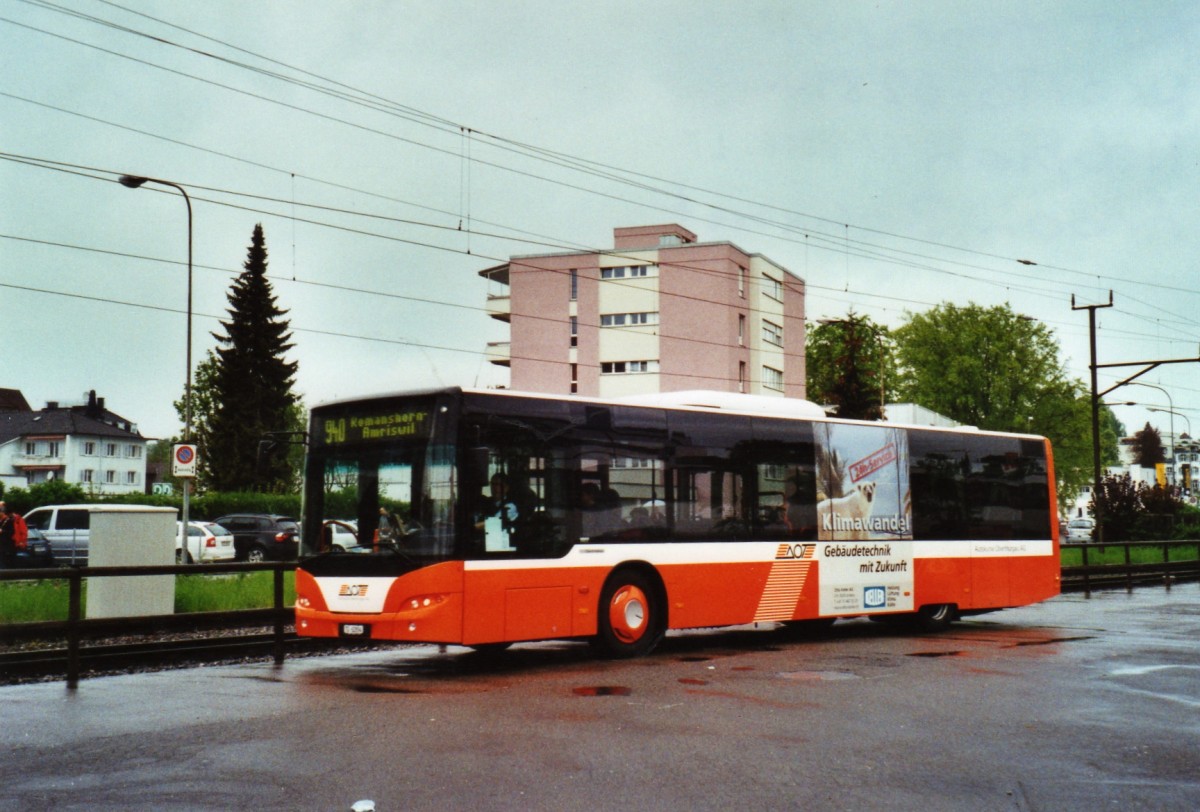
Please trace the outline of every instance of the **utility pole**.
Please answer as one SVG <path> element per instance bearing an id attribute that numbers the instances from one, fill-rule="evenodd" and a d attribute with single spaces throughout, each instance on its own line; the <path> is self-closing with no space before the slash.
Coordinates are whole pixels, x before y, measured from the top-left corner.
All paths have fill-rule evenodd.
<path id="1" fill-rule="evenodd" d="M 1101 468 L 1100 455 L 1099 410 L 1102 397 L 1121 387 L 1135 382 L 1137 378 L 1162 365 L 1168 364 L 1200 362 L 1200 356 L 1192 358 L 1136 361 L 1097 364 L 1095 310 L 1113 306 L 1113 293 L 1110 289 L 1108 303 L 1076 306 L 1074 294 L 1071 301 L 1072 310 L 1088 310 L 1091 354 L 1090 368 L 1091 379 L 1093 452 L 1095 517 L 1097 532 L 1097 541 L 1103 542 L 1103 526 L 1102 522 L 1103 502 L 1100 496 Z M 1132 367 L 1139 366 L 1143 368 L 1126 378 L 1117 382 L 1102 392 L 1098 392 L 1097 371 L 1101 368 Z"/>
<path id="2" fill-rule="evenodd" d="M 1073 311 L 1085 309 L 1089 312 L 1090 358 L 1091 408 L 1093 451 L 1093 492 L 1094 516 L 1097 541 L 1103 542 L 1103 501 L 1100 494 L 1101 480 L 1101 461 L 1099 419 L 1100 397 L 1098 392 L 1097 369 L 1096 310 L 1113 306 L 1113 294 L 1110 288 L 1108 303 L 1076 306 L 1074 293 L 1072 294 L 1071 305 Z"/>

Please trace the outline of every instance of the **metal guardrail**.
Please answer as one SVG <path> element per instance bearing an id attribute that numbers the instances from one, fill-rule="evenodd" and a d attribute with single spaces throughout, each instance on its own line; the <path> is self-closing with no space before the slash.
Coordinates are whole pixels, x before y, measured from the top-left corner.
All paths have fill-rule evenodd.
<path id="1" fill-rule="evenodd" d="M 1073 589 L 1090 592 L 1092 588 L 1123 586 L 1130 591 L 1135 584 L 1164 583 L 1169 589 L 1173 580 L 1200 580 L 1200 558 L 1194 557 L 1171 559 L 1172 552 L 1191 547 L 1193 554 L 1200 548 L 1200 540 L 1172 540 L 1168 541 L 1122 541 L 1090 542 L 1079 544 L 1063 544 L 1063 551 L 1081 550 L 1082 564 L 1075 566 L 1063 566 L 1062 571 L 1062 583 L 1064 592 Z M 1088 561 L 1091 556 L 1101 554 L 1112 547 L 1123 550 L 1122 560 L 1116 563 L 1093 564 Z M 1161 550 L 1161 561 L 1132 561 L 1132 552 L 1136 549 Z"/>
<path id="2" fill-rule="evenodd" d="M 0 582 L 20 580 L 66 580 L 69 585 L 68 616 L 67 620 L 0 624 L 0 645 L 22 640 L 66 637 L 68 650 L 67 679 L 69 689 L 77 687 L 80 675 L 80 649 L 82 640 L 117 634 L 150 634 L 158 632 L 193 631 L 261 625 L 274 626 L 274 663 L 282 665 L 285 655 L 285 627 L 293 620 L 293 609 L 284 606 L 284 574 L 296 568 L 296 562 L 267 562 L 263 563 L 197 564 L 158 566 L 77 567 L 13 570 L 0 570 Z M 246 572 L 273 571 L 273 608 L 219 612 L 203 612 L 123 618 L 83 618 L 82 581 L 90 577 L 217 574 Z M 1124 585 L 1128 590 L 1141 583 L 1165 583 L 1169 588 L 1172 580 L 1200 580 L 1200 557 L 1171 561 L 1171 551 L 1183 548 L 1200 549 L 1200 540 L 1138 541 L 1072 544 L 1063 545 L 1063 550 L 1081 550 L 1082 565 L 1062 567 L 1062 591 L 1084 590 Z M 1110 548 L 1122 548 L 1124 561 L 1113 564 L 1090 564 L 1089 557 Z M 1131 550 L 1140 548 L 1154 548 L 1162 551 L 1162 562 L 1133 562 Z"/>
<path id="3" fill-rule="evenodd" d="M 227 564 L 190 564 L 150 566 L 62 567 L 57 568 L 0 570 L 0 582 L 20 580 L 67 580 L 69 589 L 67 620 L 9 624 L 0 624 L 0 642 L 47 637 L 66 637 L 68 650 L 67 667 L 67 688 L 76 689 L 80 674 L 80 649 L 82 640 L 108 634 L 130 634 L 218 628 L 231 628 L 259 623 L 274 626 L 274 663 L 282 665 L 285 654 L 285 626 L 292 621 L 292 610 L 284 606 L 284 573 L 296 569 L 295 561 Z M 254 572 L 271 570 L 273 574 L 273 608 L 224 612 L 207 612 L 119 618 L 84 618 L 82 600 L 83 579 L 122 576 L 187 575 Z"/>

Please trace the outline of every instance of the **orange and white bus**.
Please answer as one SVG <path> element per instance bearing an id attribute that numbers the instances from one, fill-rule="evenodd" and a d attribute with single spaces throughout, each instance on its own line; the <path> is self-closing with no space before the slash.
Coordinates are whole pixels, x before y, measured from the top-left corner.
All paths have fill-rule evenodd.
<path id="1" fill-rule="evenodd" d="M 806 401 L 694 392 L 613 401 L 455 388 L 337 402 L 312 411 L 301 554 L 296 576 L 296 629 L 300 635 L 501 647 L 514 642 L 563 638 L 588 639 L 615 657 L 649 653 L 668 630 L 759 623 L 810 625 L 856 616 L 908 618 L 928 628 L 942 627 L 957 617 L 1037 602 L 1059 593 L 1060 569 L 1051 447 L 1044 437 L 830 419 Z M 347 528 L 356 534 L 358 546 L 344 544 Z M 333 526 L 343 531 L 335 547 Z"/>

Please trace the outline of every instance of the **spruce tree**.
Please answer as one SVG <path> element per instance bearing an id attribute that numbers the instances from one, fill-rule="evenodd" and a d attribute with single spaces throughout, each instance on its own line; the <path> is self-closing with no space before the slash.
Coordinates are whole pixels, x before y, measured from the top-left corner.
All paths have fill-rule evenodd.
<path id="1" fill-rule="evenodd" d="M 219 344 L 216 350 L 216 373 L 214 377 L 213 410 L 203 451 L 210 488 L 226 491 L 249 490 L 282 491 L 292 488 L 294 477 L 284 454 L 259 454 L 259 444 L 269 433 L 292 430 L 298 398 L 293 391 L 297 363 L 285 360 L 285 355 L 293 346 L 285 311 L 278 307 L 267 274 L 267 256 L 262 227 L 260 223 L 254 229 L 244 269 L 228 292 L 229 320 L 220 322 L 226 334 L 213 333 Z"/>
<path id="2" fill-rule="evenodd" d="M 1159 431 L 1147 422 L 1142 430 L 1134 433 L 1132 448 L 1135 464 L 1144 468 L 1152 468 L 1166 460 L 1165 450 Z"/>

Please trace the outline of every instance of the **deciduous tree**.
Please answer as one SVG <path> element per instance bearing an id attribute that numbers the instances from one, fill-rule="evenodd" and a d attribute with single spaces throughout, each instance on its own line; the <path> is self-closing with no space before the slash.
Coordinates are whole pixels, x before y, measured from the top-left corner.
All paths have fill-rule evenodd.
<path id="1" fill-rule="evenodd" d="M 1090 398 L 1081 382 L 1069 378 L 1059 357 L 1059 347 L 1049 327 L 1015 313 L 1010 307 L 942 304 L 924 313 L 910 315 L 906 324 L 894 331 L 901 372 L 900 396 L 965 424 L 992 430 L 1035 433 L 1049 437 L 1054 445 L 1060 504 L 1068 504 L 1092 477 Z"/>

